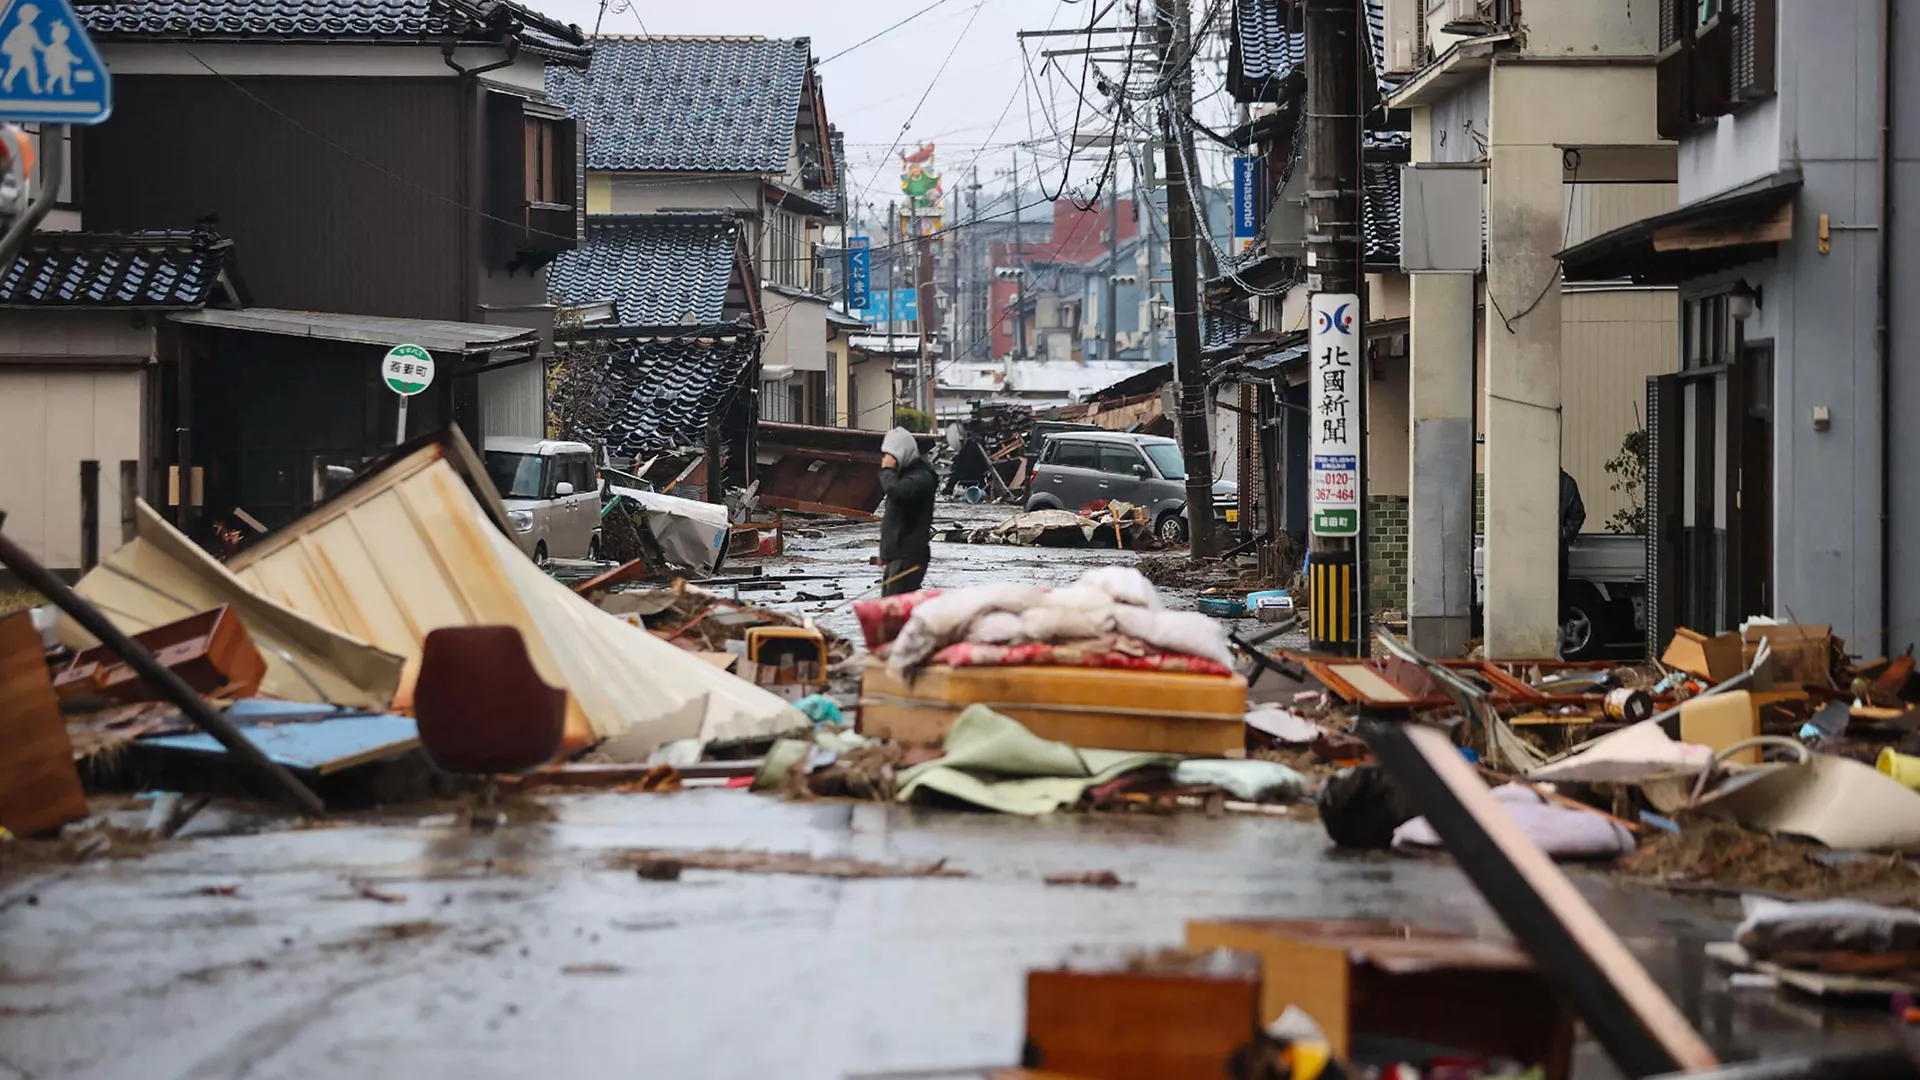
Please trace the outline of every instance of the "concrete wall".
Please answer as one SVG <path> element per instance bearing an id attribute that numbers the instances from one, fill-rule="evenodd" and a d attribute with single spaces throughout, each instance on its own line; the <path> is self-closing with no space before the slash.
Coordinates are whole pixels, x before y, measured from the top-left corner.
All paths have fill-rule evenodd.
<path id="1" fill-rule="evenodd" d="M 1529 57 L 1595 59 L 1606 57 L 1652 56 L 1657 49 L 1659 4 L 1654 2 L 1631 3 L 1624 0 L 1525 0 L 1519 5 L 1524 49 Z"/>
<path id="2" fill-rule="evenodd" d="M 761 181 L 758 176 L 733 177 L 721 175 L 682 176 L 630 173 L 612 173 L 589 173 L 589 211 L 624 214 L 651 213 L 669 210 L 728 210 L 749 212 L 757 216 L 760 210 Z"/>
<path id="3" fill-rule="evenodd" d="M 1557 519 L 1562 407 L 1562 305 L 1554 254 L 1564 246 L 1567 234 L 1562 145 L 1648 144 L 1657 141 L 1654 73 L 1651 66 L 1501 62 L 1491 69 L 1488 188 L 1485 416 L 1486 446 L 1487 655 L 1495 657 L 1551 656 L 1557 644 L 1557 605 L 1553 583 L 1558 577 Z"/>
<path id="4" fill-rule="evenodd" d="M 846 336 L 842 334 L 826 343 L 828 370 L 827 377 L 832 386 L 833 414 L 831 421 L 834 427 L 851 427 L 848 395 L 850 386 L 849 349 Z"/>

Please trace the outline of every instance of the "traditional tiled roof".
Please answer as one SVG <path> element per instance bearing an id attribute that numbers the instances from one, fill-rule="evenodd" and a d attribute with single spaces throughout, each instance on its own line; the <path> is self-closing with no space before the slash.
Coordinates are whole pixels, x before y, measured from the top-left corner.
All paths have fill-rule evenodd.
<path id="1" fill-rule="evenodd" d="M 548 94 L 589 130 L 587 160 L 590 170 L 786 173 L 792 152 L 805 81 L 811 62 L 810 41 L 731 37 L 601 37 L 593 39 L 594 55 L 587 73 L 549 68 Z"/>
<path id="2" fill-rule="evenodd" d="M 1363 166 L 1363 224 L 1367 248 L 1366 260 L 1369 265 L 1398 265 L 1401 252 L 1400 215 L 1400 162 L 1367 161 Z"/>
<path id="3" fill-rule="evenodd" d="M 549 291 L 559 304 L 575 304 L 612 298 L 619 325 L 656 327 L 721 323 L 729 288 L 734 273 L 739 223 L 727 212 L 666 212 L 651 215 L 589 216 L 585 239 L 576 250 L 563 253 L 549 269 Z"/>
<path id="4" fill-rule="evenodd" d="M 1305 64 L 1305 35 L 1288 29 L 1282 0 L 1234 0 L 1233 28 L 1229 58 L 1229 85 L 1236 99 L 1244 102 L 1281 100 L 1291 88 L 1303 85 Z"/>
<path id="5" fill-rule="evenodd" d="M 438 41 L 452 35 L 471 40 L 497 40 L 506 35 L 518 35 L 524 44 L 564 59 L 584 60 L 586 53 L 579 28 L 564 26 L 517 3 L 476 0 L 122 0 L 81 6 L 79 10 L 92 35 L 102 40 L 150 40 L 156 38 L 240 41 L 288 39 L 359 40 L 421 39 Z"/>
<path id="6" fill-rule="evenodd" d="M 43 233 L 32 238 L 0 281 L 0 307 L 199 308 L 213 299 L 231 255 L 232 241 L 206 230 L 121 233 Z"/>
<path id="7" fill-rule="evenodd" d="M 685 334 L 653 335 L 577 343 L 562 348 L 553 385 L 554 409 L 566 438 L 604 444 L 617 456 L 643 456 L 704 441 L 709 419 L 727 408 L 736 395 L 749 389 L 743 385 L 760 351 L 760 337 L 750 326 L 708 326 Z"/>
<path id="8" fill-rule="evenodd" d="M 1229 63 L 1229 85 L 1238 101 L 1280 101 L 1289 93 L 1304 89 L 1306 58 L 1305 33 L 1287 30 L 1284 0 L 1236 0 Z M 1369 31 L 1368 49 L 1382 98 L 1401 80 L 1388 75 L 1385 48 L 1385 18 L 1382 0 L 1366 0 L 1366 15 Z"/>

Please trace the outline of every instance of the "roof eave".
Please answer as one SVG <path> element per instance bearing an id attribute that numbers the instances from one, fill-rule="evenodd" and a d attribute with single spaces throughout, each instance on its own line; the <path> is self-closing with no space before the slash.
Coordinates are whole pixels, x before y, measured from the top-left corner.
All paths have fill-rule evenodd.
<path id="1" fill-rule="evenodd" d="M 1506 46 L 1516 44 L 1516 34 L 1507 32 L 1459 41 L 1431 63 L 1407 78 L 1385 103 L 1388 109 L 1401 109 L 1432 105 L 1449 96 L 1463 84 L 1481 77 L 1491 66 L 1494 56 Z"/>

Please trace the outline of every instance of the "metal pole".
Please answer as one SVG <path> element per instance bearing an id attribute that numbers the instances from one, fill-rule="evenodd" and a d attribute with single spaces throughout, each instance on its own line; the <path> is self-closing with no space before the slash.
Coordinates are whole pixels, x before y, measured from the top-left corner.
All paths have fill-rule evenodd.
<path id="1" fill-rule="evenodd" d="M 226 717 L 217 712 L 172 670 L 156 660 L 150 651 L 114 626 L 106 617 L 0 531 L 0 562 L 13 571 L 23 583 L 41 594 L 109 648 L 163 697 L 173 703 L 182 713 L 226 747 L 238 760 L 260 772 L 299 810 L 313 816 L 323 816 L 326 808 L 316 795 L 240 733 Z"/>
<path id="2" fill-rule="evenodd" d="M 1351 335 L 1323 348 L 1329 354 L 1309 356 L 1316 384 L 1323 392 L 1312 402 L 1314 433 L 1338 432 L 1335 443 L 1359 448 L 1366 441 L 1365 384 L 1368 378 L 1365 351 L 1364 279 L 1361 243 L 1359 74 L 1362 64 L 1358 0 L 1307 0 L 1305 17 L 1308 74 L 1306 122 L 1308 286 L 1317 331 L 1323 315 L 1337 320 L 1339 298 L 1352 297 Z M 1316 503 L 1323 488 L 1353 491 L 1353 510 L 1311 508 L 1309 566 L 1310 646 L 1314 651 L 1361 656 L 1368 645 L 1360 627 L 1366 622 L 1358 554 L 1364 542 L 1365 485 L 1360 453 L 1355 452 L 1329 473 L 1310 460 L 1309 477 Z"/>
<path id="3" fill-rule="evenodd" d="M 397 422 L 396 445 L 403 445 L 407 440 L 407 421 L 409 396 L 402 394 L 399 399 Z"/>
<path id="4" fill-rule="evenodd" d="M 1173 89 L 1175 105 L 1180 114 L 1174 126 L 1184 163 L 1189 161 L 1198 169 L 1192 118 L 1194 110 L 1192 65 L 1198 54 L 1192 40 L 1190 5 L 1189 0 L 1182 0 L 1179 6 L 1183 15 L 1174 26 L 1176 52 L 1180 60 L 1180 76 Z M 1205 281 L 1220 277 L 1219 262 L 1211 242 L 1198 245 L 1199 262 Z M 1205 185 L 1204 177 L 1188 177 L 1189 183 L 1198 185 L 1199 200 L 1188 199 L 1189 210 L 1197 200 L 1202 208 L 1198 213 L 1205 214 L 1210 226 L 1212 202 Z"/>
<path id="5" fill-rule="evenodd" d="M 1173 82 L 1174 109 L 1161 108 L 1161 132 L 1165 143 L 1169 236 L 1171 248 L 1180 442 L 1186 466 L 1187 514 L 1191 540 L 1190 557 L 1196 561 L 1215 555 L 1212 486 L 1213 474 L 1210 435 L 1207 429 L 1206 378 L 1202 367 L 1198 276 L 1194 212 L 1188 189 L 1189 181 L 1175 128 L 1185 125 L 1177 122 L 1174 112 L 1189 113 L 1192 90 L 1190 56 L 1171 56 L 1174 40 L 1185 37 L 1179 30 L 1190 18 L 1189 0 L 1156 0 L 1159 21 L 1173 24 L 1174 32 L 1158 34 L 1158 50 L 1162 73 L 1177 59 L 1180 65 Z"/>

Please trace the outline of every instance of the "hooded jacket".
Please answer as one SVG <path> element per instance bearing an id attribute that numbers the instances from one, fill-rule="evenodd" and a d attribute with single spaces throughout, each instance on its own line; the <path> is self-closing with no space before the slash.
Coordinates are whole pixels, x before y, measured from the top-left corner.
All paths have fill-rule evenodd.
<path id="1" fill-rule="evenodd" d="M 924 568 L 930 562 L 932 522 L 938 479 L 933 469 L 921 456 L 918 445 L 912 434 L 896 427 L 883 439 L 883 451 L 894 456 L 899 464 L 894 468 L 883 468 L 880 473 L 883 501 L 880 555 L 883 562 L 902 562 Z"/>

